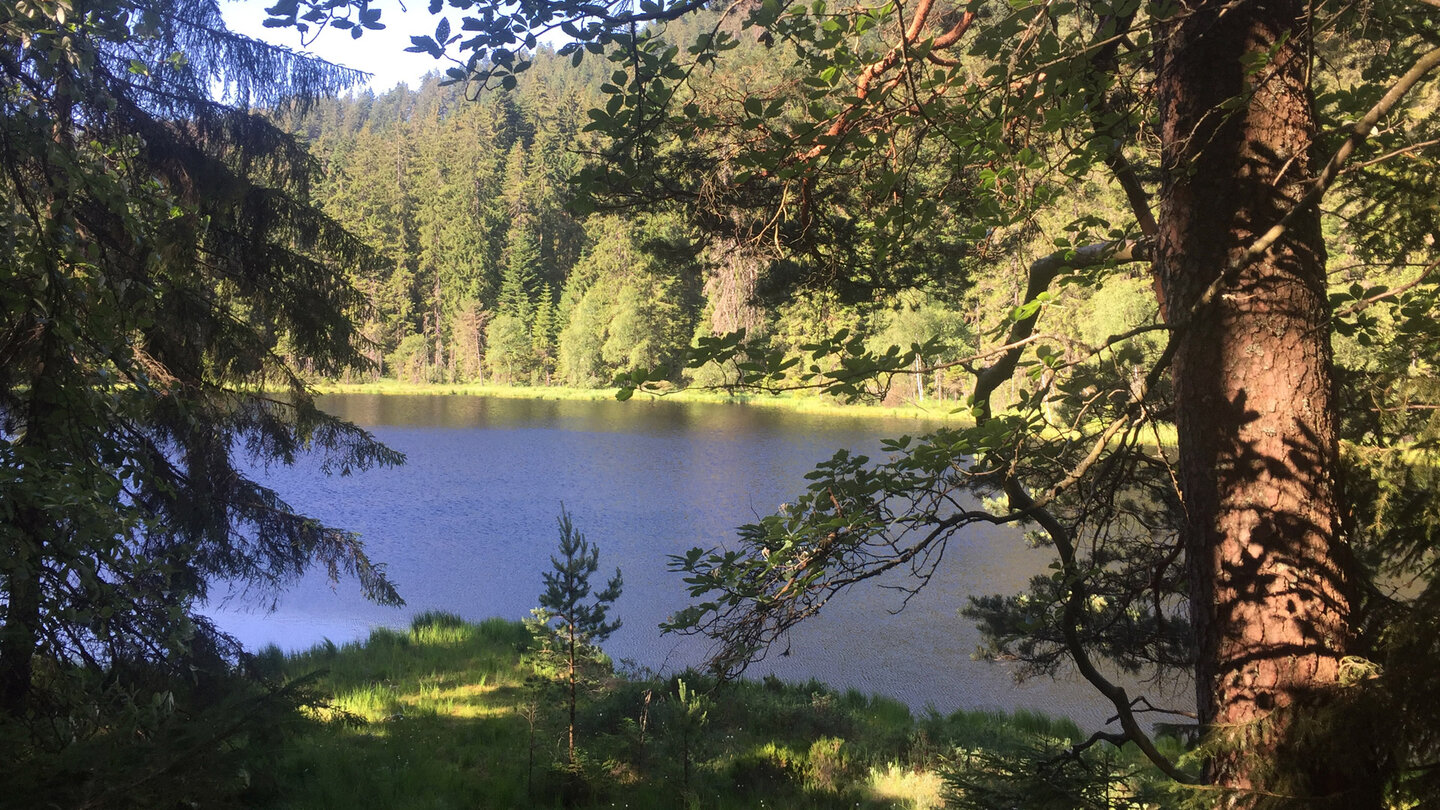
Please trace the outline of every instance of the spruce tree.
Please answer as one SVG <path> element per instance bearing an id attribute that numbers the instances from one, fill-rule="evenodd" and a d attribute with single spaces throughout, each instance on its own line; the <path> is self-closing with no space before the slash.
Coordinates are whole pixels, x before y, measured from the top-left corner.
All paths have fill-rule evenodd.
<path id="1" fill-rule="evenodd" d="M 534 322 L 540 253 L 535 233 L 526 221 L 520 220 L 512 225 L 507 236 L 506 263 L 501 285 L 497 307 L 499 314 L 514 316 L 528 327 Z"/>
<path id="2" fill-rule="evenodd" d="M 367 249 L 308 203 L 317 167 L 298 142 L 249 108 L 305 103 L 353 83 L 358 74 L 227 32 L 216 3 L 97 1 L 81 9 L 68 3 L 10 5 L 0 16 L 0 183 L 6 203 L 0 207 L 0 437 L 0 714 L 15 791 L 28 784 L 57 804 L 103 803 L 104 779 L 46 781 L 43 763 L 77 745 L 157 744 L 189 711 L 136 713 L 135 706 L 167 706 L 181 688 L 223 676 L 239 652 L 198 610 L 218 580 L 261 595 L 293 582 L 312 566 L 355 575 L 371 598 L 398 604 L 400 597 L 354 535 L 302 516 L 248 474 L 242 460 L 289 463 L 308 449 L 322 454 L 325 469 L 342 472 L 400 460 L 365 432 L 321 412 L 281 346 L 327 375 L 361 363 L 348 310 L 360 303 L 343 270 L 369 260 Z M 190 751 L 144 765 L 125 779 L 137 804 L 204 754 L 192 741 Z"/>
<path id="3" fill-rule="evenodd" d="M 548 385 L 555 363 L 555 353 L 557 325 L 557 312 L 550 285 L 546 283 L 541 285 L 535 310 L 534 320 L 531 330 L 532 345 L 538 369 L 543 378 L 542 382 Z"/>

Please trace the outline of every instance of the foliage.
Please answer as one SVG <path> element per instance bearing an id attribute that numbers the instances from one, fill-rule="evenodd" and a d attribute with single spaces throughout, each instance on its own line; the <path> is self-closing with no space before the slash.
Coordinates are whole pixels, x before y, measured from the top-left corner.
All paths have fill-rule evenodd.
<path id="1" fill-rule="evenodd" d="M 829 289 L 841 303 L 876 303 L 874 291 L 908 287 L 991 303 L 976 355 L 943 363 L 970 375 L 975 428 L 892 442 L 885 462 L 837 454 L 785 510 L 742 529 L 739 548 L 694 551 L 674 561 L 698 600 L 672 627 L 721 640 L 720 669 L 736 671 L 854 582 L 899 570 L 923 588 L 949 541 L 970 524 L 1019 524 L 1056 553 L 1054 571 L 1025 594 L 975 603 L 997 653 L 1018 656 L 1031 673 L 1074 667 L 1115 707 L 1123 738 L 1181 783 L 1198 777 L 1159 750 L 1135 718 L 1134 697 L 1102 674 L 1101 659 L 1160 678 L 1196 671 L 1202 723 L 1244 716 L 1251 744 L 1208 747 L 1212 771 L 1258 806 L 1297 788 L 1316 800 L 1379 802 L 1375 779 L 1323 774 L 1338 748 L 1324 745 L 1284 766 L 1295 780 L 1269 782 L 1262 752 L 1327 738 L 1350 741 L 1355 705 L 1387 693 L 1387 645 L 1427 614 L 1432 570 L 1412 542 L 1430 531 L 1384 510 L 1392 496 L 1429 502 L 1405 483 L 1429 463 L 1417 426 L 1433 416 L 1434 200 L 1428 177 L 1440 124 L 1433 93 L 1419 84 L 1440 62 L 1433 17 L 1405 3 L 1283 5 L 1057 3 L 896 4 L 756 3 L 709 14 L 692 1 L 599 4 L 557 0 L 475 15 L 457 1 L 467 36 L 452 35 L 448 18 L 413 49 L 458 59 L 449 79 L 513 88 L 539 36 L 558 29 L 571 38 L 558 55 L 612 69 L 588 129 L 603 136 L 603 159 L 583 168 L 589 206 L 680 205 L 699 228 L 775 249 L 757 292 Z M 837 325 L 784 349 L 742 333 L 699 336 L 691 364 L 755 389 L 813 388 L 847 398 L 876 393 L 888 376 L 926 367 L 938 346 L 874 348 L 849 326 Z M 1284 568 L 1327 584 L 1294 586 L 1316 598 L 1287 603 L 1315 633 L 1324 671 L 1254 699 L 1235 699 L 1217 669 L 1233 666 L 1247 684 L 1244 619 L 1224 599 L 1274 606 L 1278 634 L 1287 604 L 1239 554 L 1279 559 L 1289 543 L 1312 543 Z M 1152 261 L 1158 320 L 1099 335 L 1100 320 L 1123 320 L 1095 289 L 1125 263 Z M 1434 764 L 1427 736 L 1377 740 L 1371 730 L 1358 757 L 1395 791 Z M 1318 510 L 1309 530 L 1292 521 L 1269 541 L 1225 519 L 1274 498 L 1263 489 L 1277 480 L 1311 491 L 1298 508 Z M 1317 398 L 1290 412 L 1278 388 L 1298 366 L 1239 372 L 1300 344 L 1316 361 Z M 1341 373 L 1342 404 L 1329 406 L 1329 329 L 1363 347 L 1399 343 L 1406 357 L 1380 351 Z M 1341 438 L 1394 464 L 1340 465 L 1333 448 Z M 622 377 L 621 395 L 666 384 L 669 375 L 637 369 Z M 1325 308 L 1327 250 L 1349 267 Z M 1289 449 L 1273 447 L 1274 418 L 1297 433 Z M 1097 322 L 1079 325 L 1066 310 L 1093 300 Z M 1283 667 L 1297 656 L 1274 644 L 1259 657 Z M 1328 496 L 1342 472 L 1352 499 L 1342 504 Z M 1254 199 L 1215 197 L 1253 180 Z M 1391 585 L 1397 573 L 1419 584 L 1403 596 Z M 1354 656 L 1373 677 L 1346 680 Z M 1159 442 L 1179 418 L 1178 449 Z M 1229 363 L 1224 373 L 1201 373 L 1216 356 Z M 1020 284 L 994 282 L 1008 263 Z M 1361 559 L 1352 567 L 1340 522 Z M 1245 413 L 1228 423 L 1222 399 Z"/>
<path id="2" fill-rule="evenodd" d="M 513 90 L 470 99 L 459 89 L 429 79 L 417 91 L 401 87 L 378 97 L 371 93 L 320 101 L 305 115 L 286 109 L 277 117 L 282 125 L 302 135 L 327 167 L 315 193 L 325 210 L 357 234 L 383 258 L 373 266 L 351 271 L 366 300 L 354 313 L 380 373 L 410 381 L 465 382 L 492 373 L 513 384 L 607 386 L 618 376 L 644 371 L 676 383 L 688 374 L 684 354 L 694 336 L 708 338 L 745 325 L 752 337 L 771 336 L 762 350 L 800 358 L 800 347 L 833 334 L 840 322 L 878 346 L 877 333 L 892 328 L 891 314 L 913 310 L 911 294 L 884 289 L 831 304 L 759 299 L 765 291 L 784 291 L 779 279 L 810 271 L 795 262 L 778 262 L 770 249 L 696 229 L 669 207 L 656 212 L 602 211 L 582 215 L 567 177 L 597 157 L 603 142 L 583 130 L 605 75 L 599 68 L 569 71 L 563 58 L 542 48 Z M 947 313 L 943 334 L 910 328 L 896 339 L 923 344 L 974 332 L 977 325 L 940 294 L 927 294 L 926 300 Z M 505 314 L 516 317 L 529 334 L 530 350 L 521 353 L 519 334 L 509 327 L 493 349 L 483 338 L 485 328 Z M 897 398 L 916 398 L 912 374 L 894 388 Z M 957 375 L 941 373 L 942 392 L 952 397 Z M 711 366 L 720 384 L 737 375 Z M 956 360 L 954 350 L 935 362 Z M 491 313 L 477 326 L 476 313 Z"/>
<path id="3" fill-rule="evenodd" d="M 599 550 L 574 528 L 569 515 L 563 508 L 557 520 L 560 532 L 559 556 L 551 556 L 552 570 L 543 574 L 545 589 L 527 624 L 534 636 L 537 647 L 535 662 L 538 674 L 562 685 L 568 717 L 567 763 L 573 771 L 576 767 L 576 719 L 579 691 L 593 683 L 593 671 L 604 662 L 598 646 L 620 627 L 620 620 L 607 621 L 607 612 L 620 595 L 623 582 L 618 568 L 603 590 L 591 594 L 590 577 L 597 571 Z"/>
<path id="4" fill-rule="evenodd" d="M 513 382 L 530 368 L 532 358 L 531 340 L 524 322 L 516 315 L 502 315 L 493 319 L 487 328 L 485 342 L 486 348 L 485 361 L 492 378 L 506 383 Z"/>
<path id="5" fill-rule="evenodd" d="M 427 350 L 404 355 L 424 364 L 422 369 L 382 369 L 393 376 L 452 382 L 473 380 L 493 369 L 525 383 L 535 371 L 542 381 L 554 358 L 552 341 L 565 321 L 558 310 L 536 339 L 535 324 L 545 285 L 559 291 L 586 241 L 578 223 L 565 209 L 566 191 L 559 180 L 570 171 L 575 158 L 555 144 L 578 145 L 582 89 L 537 69 L 534 85 L 467 104 L 463 92 L 427 82 L 416 92 L 402 86 L 380 96 L 366 90 L 349 98 L 325 99 L 305 108 L 287 106 L 273 113 L 277 124 L 303 137 L 325 167 L 315 195 L 324 209 L 378 252 L 379 261 L 345 268 L 366 297 L 351 313 L 363 326 L 373 360 L 386 357 L 407 340 Z M 520 355 L 505 349 L 506 358 L 486 358 L 485 328 L 498 316 L 516 317 L 535 342 Z"/>
<path id="6" fill-rule="evenodd" d="M 366 266 L 370 251 L 310 203 L 317 167 L 298 141 L 249 108 L 305 104 L 354 83 L 358 74 L 227 32 L 215 2 L 0 4 L 0 185 L 4 186 L 0 250 L 0 529 L 0 729 L 21 802 L 50 797 L 107 806 L 175 804 L 198 797 L 223 803 L 243 788 L 226 751 L 295 696 L 231 689 L 243 658 L 198 610 L 224 587 L 261 599 L 315 567 L 356 577 L 369 597 L 395 605 L 400 597 L 354 535 L 303 516 L 250 476 L 252 468 L 316 452 L 325 471 L 342 473 L 402 460 L 363 431 L 318 411 L 288 351 L 329 376 L 363 363 L 349 314 L 359 299 L 339 268 Z"/>

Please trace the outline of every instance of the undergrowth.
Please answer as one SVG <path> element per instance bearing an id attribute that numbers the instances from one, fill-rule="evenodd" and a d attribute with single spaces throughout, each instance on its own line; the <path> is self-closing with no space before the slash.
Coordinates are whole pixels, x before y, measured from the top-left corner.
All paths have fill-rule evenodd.
<path id="1" fill-rule="evenodd" d="M 1085 737 L 1073 723 L 1032 713 L 930 712 L 917 718 L 899 701 L 830 688 L 816 681 L 795 685 L 772 678 L 723 684 L 693 672 L 665 678 L 646 673 L 611 676 L 582 701 L 578 719 L 580 762 L 572 772 L 564 764 L 565 718 L 559 704 L 547 706 L 526 658 L 530 638 L 522 624 L 495 619 L 473 623 L 433 612 L 417 618 L 408 632 L 377 628 L 365 642 L 321 645 L 288 658 L 272 647 L 258 656 L 260 666 L 279 680 L 313 676 L 328 705 L 311 710 L 308 730 L 290 738 L 272 760 L 275 770 L 251 795 L 264 807 L 314 810 L 573 807 L 692 808 L 900 808 L 922 810 L 944 806 L 943 795 L 958 782 L 943 777 L 971 762 L 989 762 L 986 752 L 1061 750 Z"/>

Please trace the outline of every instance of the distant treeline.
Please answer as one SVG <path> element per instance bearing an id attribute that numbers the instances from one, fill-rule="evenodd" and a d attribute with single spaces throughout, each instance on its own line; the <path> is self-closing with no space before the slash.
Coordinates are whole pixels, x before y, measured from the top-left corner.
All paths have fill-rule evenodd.
<path id="1" fill-rule="evenodd" d="M 762 250 L 690 227 L 681 211 L 662 208 L 578 215 L 571 209 L 570 178 L 600 150 L 586 127 L 587 111 L 601 104 L 602 60 L 591 60 L 577 70 L 555 55 L 542 52 L 516 88 L 467 98 L 463 86 L 442 87 L 434 76 L 413 91 L 405 87 L 320 102 L 284 123 L 305 138 L 324 169 L 316 193 L 323 208 L 376 249 L 378 261 L 348 269 L 367 302 L 356 315 L 372 367 L 358 378 L 382 376 L 412 382 L 603 386 L 636 369 L 661 370 L 676 382 L 716 385 L 727 381 L 725 368 L 685 369 L 682 354 L 696 337 L 744 330 L 768 352 L 798 355 L 802 347 L 846 329 L 876 349 L 934 341 L 941 348 L 917 363 L 917 371 L 957 360 L 972 352 L 977 336 L 1003 318 L 1020 294 L 1019 262 L 995 262 L 983 277 L 937 289 L 876 293 L 869 301 L 843 301 L 823 289 L 777 301 L 755 296 L 772 266 Z M 1121 287 L 1093 302 L 1096 311 L 1076 311 L 1077 335 L 1129 327 L 1154 313 L 1130 311 L 1141 290 Z M 892 379 L 892 398 L 959 398 L 958 375 L 939 370 Z"/>
<path id="2" fill-rule="evenodd" d="M 741 246 L 702 239 L 675 213 L 653 211 L 576 216 L 570 212 L 568 181 L 594 146 L 584 130 L 587 110 L 599 103 L 599 79 L 543 54 L 516 89 L 467 99 L 461 87 L 441 87 L 433 76 L 416 92 L 402 86 L 380 95 L 369 92 L 319 103 L 286 124 L 304 136 L 325 170 L 317 194 L 324 209 L 379 251 L 379 262 L 349 269 L 368 304 L 357 314 L 373 365 L 369 373 L 414 382 L 486 382 L 539 385 L 604 386 L 618 374 L 640 369 L 667 369 L 679 380 L 681 354 L 697 334 L 725 333 L 743 328 L 785 352 L 846 327 L 900 345 L 946 335 L 959 348 L 969 330 L 960 312 L 918 293 L 860 308 L 818 296 L 772 307 L 757 306 L 751 294 L 764 267 Z M 931 397 L 944 379 L 931 376 L 923 394 Z M 719 382 L 719 372 L 701 371 L 702 382 Z"/>

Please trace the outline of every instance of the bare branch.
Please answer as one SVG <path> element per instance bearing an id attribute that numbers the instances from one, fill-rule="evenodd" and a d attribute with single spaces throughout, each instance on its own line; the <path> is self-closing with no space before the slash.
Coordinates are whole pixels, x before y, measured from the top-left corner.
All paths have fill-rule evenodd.
<path id="1" fill-rule="evenodd" d="M 1399 156 L 1409 154 L 1433 146 L 1440 145 L 1440 139 L 1432 139 L 1394 150 L 1379 157 L 1346 167 L 1342 173 L 1349 173 L 1382 163 Z M 1440 0 L 1436 0 L 1436 4 L 1440 4 Z"/>

